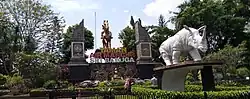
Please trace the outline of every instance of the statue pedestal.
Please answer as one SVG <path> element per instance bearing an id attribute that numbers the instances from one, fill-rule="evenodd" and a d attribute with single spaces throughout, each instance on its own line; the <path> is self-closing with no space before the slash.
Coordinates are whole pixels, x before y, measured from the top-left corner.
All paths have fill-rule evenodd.
<path id="1" fill-rule="evenodd" d="M 206 66 L 210 66 L 210 70 L 212 67 L 217 67 L 222 65 L 222 63 L 220 62 L 210 62 L 208 63 L 199 63 L 183 64 L 172 66 L 167 67 L 165 66 L 154 68 L 154 70 L 156 73 L 158 81 L 158 85 L 162 90 L 177 91 L 184 91 L 185 89 L 185 81 L 187 73 L 191 70 L 200 69 L 204 69 L 208 67 Z M 206 81 L 210 80 L 210 82 L 209 83 L 203 82 L 203 90 L 204 90 L 213 89 L 207 87 L 215 87 L 210 85 L 215 85 L 210 83 L 214 83 L 214 78 L 210 76 L 212 75 L 214 74 L 210 71 L 210 72 L 211 73 L 206 75 L 211 75 L 209 76 L 204 76 L 202 77 L 202 81 Z M 208 73 L 207 71 L 206 73 Z"/>
<path id="2" fill-rule="evenodd" d="M 69 73 L 69 79 L 67 79 L 71 82 L 80 82 L 85 80 L 89 80 L 90 78 L 90 69 L 89 64 L 68 64 L 69 71 L 70 75 Z"/>
<path id="3" fill-rule="evenodd" d="M 154 73 L 153 69 L 155 65 L 154 63 L 146 63 L 144 64 L 137 64 L 136 67 L 138 71 L 138 77 L 141 79 L 151 79 Z"/>

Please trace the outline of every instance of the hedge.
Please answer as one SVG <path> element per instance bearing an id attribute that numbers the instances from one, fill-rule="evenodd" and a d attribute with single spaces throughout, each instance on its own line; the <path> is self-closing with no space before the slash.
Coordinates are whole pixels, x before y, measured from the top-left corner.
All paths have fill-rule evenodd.
<path id="1" fill-rule="evenodd" d="M 61 95 L 62 96 L 63 94 L 70 95 L 68 94 L 72 94 L 76 92 L 77 92 L 81 91 L 80 92 L 92 95 L 95 94 L 105 94 L 109 93 L 108 89 L 109 89 L 108 87 L 96 87 L 94 88 L 75 88 L 59 89 L 56 90 L 52 89 L 48 89 L 42 88 L 34 89 L 30 91 L 30 96 L 36 97 L 43 96 L 48 96 L 49 93 L 55 91 L 56 93 Z M 114 87 L 109 88 L 111 89 L 112 89 L 112 94 L 118 95 L 123 94 L 125 94 L 126 93 L 123 86 L 118 86 Z"/>
<path id="2" fill-rule="evenodd" d="M 164 99 L 198 99 L 205 98 L 204 92 L 181 92 L 167 91 L 156 89 L 145 88 L 137 87 L 133 87 L 132 89 L 132 93 L 135 95 L 144 99 L 159 99 L 157 98 Z M 224 91 L 210 92 L 206 92 L 207 96 L 207 99 L 240 99 L 248 99 L 249 95 L 250 95 L 248 90 L 242 90 L 240 91 Z"/>
<path id="3" fill-rule="evenodd" d="M 219 86 L 215 86 L 215 91 L 228 91 L 243 90 L 250 90 L 250 86 L 242 87 L 231 87 Z M 193 92 L 202 91 L 202 86 L 198 85 L 185 85 L 185 91 L 188 92 Z"/>
<path id="4" fill-rule="evenodd" d="M 132 89 L 132 95 L 133 93 L 136 97 L 140 97 L 144 99 L 152 99 L 156 98 L 171 99 L 197 99 L 204 98 L 204 92 L 202 92 L 202 86 L 196 85 L 186 85 L 185 92 L 163 91 L 165 90 L 156 89 L 156 87 L 147 86 L 143 87 L 144 86 L 133 86 Z M 224 99 L 232 98 L 239 99 L 244 99 L 245 97 L 249 97 L 250 95 L 248 94 L 250 87 L 226 87 L 216 86 L 216 91 L 214 92 L 206 92 L 209 99 Z M 96 87 L 94 88 L 75 88 L 59 89 L 56 91 L 58 95 L 62 96 L 71 95 L 75 93 L 76 92 L 81 92 L 84 94 L 92 96 L 95 94 L 102 95 L 104 95 L 110 92 L 108 87 Z M 48 93 L 52 92 L 54 90 L 44 89 L 35 89 L 30 91 L 30 96 L 48 96 Z M 113 87 L 109 88 L 114 90 L 110 91 L 115 95 L 125 95 L 126 93 L 123 86 L 118 86 L 117 87 Z"/>

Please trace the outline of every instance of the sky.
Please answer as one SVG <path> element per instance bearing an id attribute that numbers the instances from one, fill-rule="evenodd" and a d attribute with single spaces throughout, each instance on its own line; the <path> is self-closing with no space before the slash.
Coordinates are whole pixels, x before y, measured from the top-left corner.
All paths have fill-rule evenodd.
<path id="1" fill-rule="evenodd" d="M 66 27 L 76 24 L 80 23 L 81 20 L 84 19 L 84 24 L 86 28 L 93 32 L 95 39 L 96 43 L 96 48 L 98 48 L 102 47 L 102 45 L 100 37 L 102 29 L 101 27 L 103 23 L 103 20 L 107 20 L 109 21 L 110 31 L 112 32 L 113 38 L 111 42 L 113 48 L 122 47 L 122 45 L 119 39 L 118 40 L 118 35 L 122 29 L 129 25 L 131 15 L 132 16 L 133 16 L 135 21 L 137 21 L 139 17 L 142 21 L 142 26 L 149 25 L 157 25 L 158 18 L 161 13 L 167 19 L 173 15 L 168 12 L 171 11 L 177 11 L 177 6 L 185 1 L 186 0 L 43 0 L 44 2 L 45 3 L 51 5 L 53 10 L 60 13 L 60 16 L 63 16 L 66 22 L 66 25 L 65 30 L 68 28 Z M 94 13 L 96 12 L 96 37 L 95 34 L 95 17 Z M 85 54 L 89 54 L 95 50 L 88 50 Z M 173 24 L 169 23 L 168 26 L 170 28 L 174 28 Z"/>

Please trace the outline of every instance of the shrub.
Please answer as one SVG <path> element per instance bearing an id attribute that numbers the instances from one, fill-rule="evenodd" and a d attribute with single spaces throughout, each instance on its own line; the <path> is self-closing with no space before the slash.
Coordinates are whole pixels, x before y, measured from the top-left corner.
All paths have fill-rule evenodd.
<path id="1" fill-rule="evenodd" d="M 11 93 L 15 95 L 15 94 L 28 93 L 29 91 L 29 90 L 25 85 L 23 78 L 19 75 L 18 74 L 14 74 L 12 77 L 10 76 L 7 77 L 6 86 L 10 89 Z"/>
<path id="2" fill-rule="evenodd" d="M 5 76 L 1 74 L 0 75 L 0 85 L 4 85 L 5 84 L 7 80 L 6 76 Z"/>
<path id="3" fill-rule="evenodd" d="M 229 91 L 244 90 L 250 90 L 250 86 L 242 87 L 231 87 L 219 86 L 215 86 L 215 91 Z M 197 92 L 202 91 L 202 86 L 200 85 L 186 85 L 185 87 L 185 91 L 188 92 Z"/>
<path id="4" fill-rule="evenodd" d="M 57 84 L 55 80 L 50 80 L 46 82 L 45 82 L 43 86 L 44 88 L 48 89 L 52 89 L 57 87 Z"/>
<path id="5" fill-rule="evenodd" d="M 250 73 L 249 69 L 245 67 L 240 67 L 242 68 L 239 68 L 235 71 L 237 71 L 237 75 L 240 77 L 245 79 L 245 77 L 248 77 Z"/>
<path id="6" fill-rule="evenodd" d="M 145 88 L 137 87 L 132 87 L 132 93 L 139 97 L 143 98 L 144 99 L 154 99 L 158 98 L 165 99 L 199 99 L 204 98 L 204 92 L 198 91 L 200 92 L 181 92 L 167 91 L 156 89 Z M 226 91 L 210 92 L 206 92 L 208 98 L 211 99 L 228 99 L 232 98 L 241 99 L 246 99 L 249 95 L 249 91 L 247 90 L 242 90 L 240 91 Z"/>
<path id="7" fill-rule="evenodd" d="M 123 86 L 125 83 L 125 81 L 123 80 L 112 80 L 114 81 L 110 81 L 110 85 L 111 84 L 110 86 Z"/>
<path id="8" fill-rule="evenodd" d="M 72 86 L 72 84 L 67 81 L 59 81 L 60 86 L 58 87 L 63 88 L 69 88 L 67 87 Z"/>
<path id="9" fill-rule="evenodd" d="M 55 57 L 51 55 L 46 53 L 35 53 L 29 54 L 21 53 L 17 53 L 14 62 L 19 65 L 15 66 L 17 67 L 21 75 L 26 79 L 30 79 L 32 86 L 29 87 L 42 87 L 44 83 L 45 82 L 49 80 L 55 80 L 56 78 L 56 73 L 57 73 L 56 69 L 56 65 L 52 62 L 50 61 L 54 60 L 52 61 L 57 60 L 53 58 Z"/>
<path id="10" fill-rule="evenodd" d="M 150 80 L 146 80 L 144 84 L 142 85 L 148 86 L 152 85 L 151 81 Z"/>
<path id="11" fill-rule="evenodd" d="M 98 85 L 98 87 L 106 87 L 107 83 L 106 85 L 106 82 L 100 82 Z"/>

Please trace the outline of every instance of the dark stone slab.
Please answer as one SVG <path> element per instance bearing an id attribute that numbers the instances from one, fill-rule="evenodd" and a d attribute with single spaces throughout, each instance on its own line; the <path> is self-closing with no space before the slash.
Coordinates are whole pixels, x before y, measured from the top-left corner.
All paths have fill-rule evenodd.
<path id="1" fill-rule="evenodd" d="M 200 62 L 198 63 L 194 63 L 182 64 L 170 66 L 167 66 L 157 67 L 152 70 L 157 71 L 161 71 L 173 69 L 181 68 L 193 66 L 209 66 L 216 65 L 220 66 L 224 63 L 222 62 Z"/>
<path id="2" fill-rule="evenodd" d="M 88 64 L 68 64 L 69 72 L 69 79 L 67 79 L 71 82 L 80 82 L 85 80 L 89 80 L 90 78 L 90 66 L 89 68 Z"/>
<path id="3" fill-rule="evenodd" d="M 140 79 L 151 79 L 154 73 L 153 68 L 154 68 L 154 64 L 139 64 L 138 66 L 137 64 L 138 76 Z"/>

